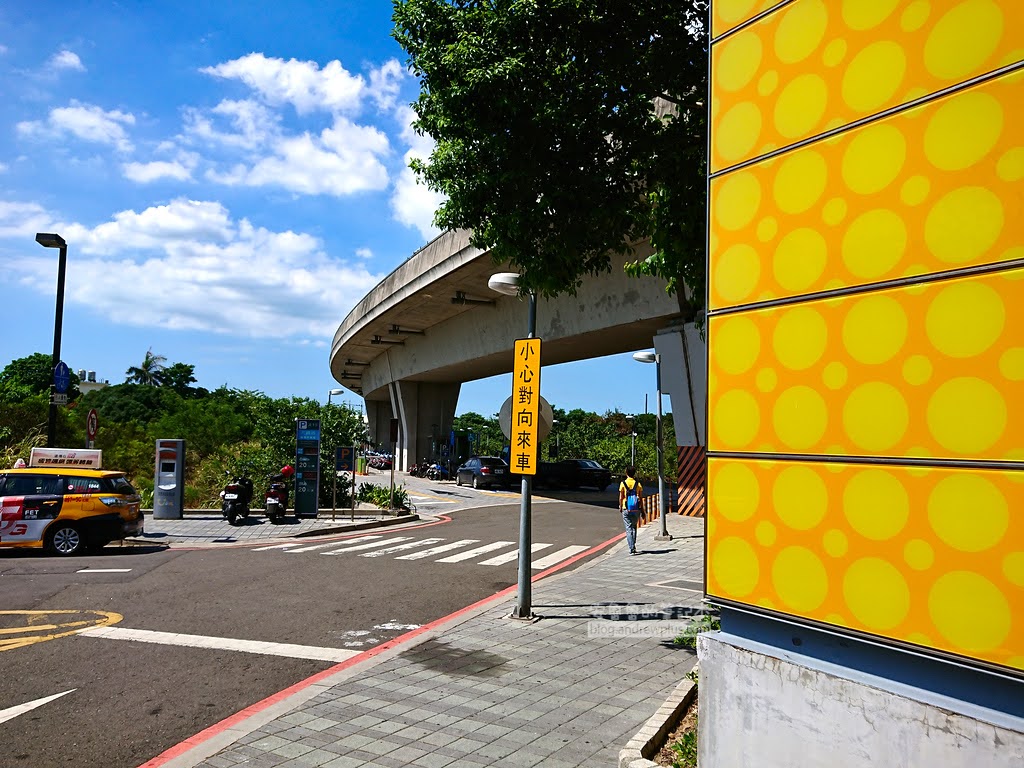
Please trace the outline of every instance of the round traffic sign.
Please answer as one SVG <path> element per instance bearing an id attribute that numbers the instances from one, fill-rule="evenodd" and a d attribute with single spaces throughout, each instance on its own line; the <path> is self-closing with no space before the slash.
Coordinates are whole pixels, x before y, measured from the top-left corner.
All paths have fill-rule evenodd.
<path id="1" fill-rule="evenodd" d="M 90 440 L 94 440 L 96 436 L 98 427 L 98 415 L 96 409 L 91 409 L 87 416 L 86 422 L 87 438 Z"/>
<path id="2" fill-rule="evenodd" d="M 54 369 L 53 379 L 55 392 L 59 394 L 66 394 L 70 386 L 70 371 L 66 363 L 60 361 Z"/>

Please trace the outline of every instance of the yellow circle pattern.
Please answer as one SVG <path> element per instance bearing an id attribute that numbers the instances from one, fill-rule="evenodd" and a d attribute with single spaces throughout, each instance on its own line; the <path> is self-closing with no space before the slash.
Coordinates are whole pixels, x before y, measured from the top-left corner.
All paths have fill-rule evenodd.
<path id="1" fill-rule="evenodd" d="M 1020 3 L 991 0 L 847 0 L 803 0 L 787 5 L 712 45 L 712 105 L 730 103 L 767 118 L 740 124 L 733 115 L 712 113 L 712 171 L 749 159 L 763 146 L 782 147 L 813 136 L 832 125 L 844 125 L 995 69 L 1021 56 L 1017 31 L 1024 27 L 1024 11 Z M 714 35 L 719 35 L 768 7 L 780 4 L 776 1 L 737 4 L 718 0 L 712 4 Z M 759 87 L 758 77 L 750 71 L 756 58 L 760 72 L 773 72 L 782 90 Z M 738 130 L 747 135 L 737 142 Z M 808 101 L 795 97 L 800 92 Z"/>
<path id="2" fill-rule="evenodd" d="M 740 176 L 745 189 L 744 204 L 724 225 L 710 251 L 712 265 L 733 246 L 747 245 L 760 262 L 754 281 L 747 275 L 744 296 L 739 299 L 724 276 L 712 271 L 709 296 L 711 309 L 899 278 L 913 274 L 1012 260 L 1024 237 L 1024 217 L 1013 213 L 1024 169 L 1024 83 L 1023 70 L 836 137 L 711 180 L 713 202 Z M 803 230 L 806 260 L 785 237 Z M 817 270 L 823 243 L 809 237 L 810 230 L 823 237 L 827 268 Z M 835 252 L 842 256 L 842 264 L 833 264 Z"/>
<path id="3" fill-rule="evenodd" d="M 870 292 L 708 317 L 710 450 L 763 454 L 767 460 L 712 458 L 708 460 L 708 593 L 718 596 L 1024 670 L 1024 514 L 1024 471 L 778 460 L 772 453 L 1024 462 L 1024 268 L 955 277 L 932 273 L 1024 259 L 1020 182 L 1024 179 L 1024 70 L 1011 71 L 818 141 L 816 136 L 1023 60 L 1024 3 L 993 0 L 809 0 L 720 0 L 712 4 L 711 171 L 756 161 L 711 179 L 709 305 L 711 310 L 866 285 Z M 876 288 L 872 283 L 910 278 L 913 285 Z M 718 37 L 770 9 L 736 34 Z M 760 161 L 756 156 L 779 149 L 779 155 Z"/>
<path id="4" fill-rule="evenodd" d="M 711 316 L 708 321 L 709 371 L 708 402 L 713 426 L 721 421 L 724 431 L 711 429 L 710 450 L 845 455 L 876 455 L 1005 461 L 1021 455 L 1020 437 L 1024 429 L 1024 268 L 905 286 L 793 305 Z M 731 403 L 723 414 L 721 397 L 727 393 Z"/>
<path id="5" fill-rule="evenodd" d="M 708 594 L 765 605 L 793 614 L 1024 669 L 1024 516 L 1011 513 L 1024 507 L 1024 486 L 1016 472 L 927 467 L 871 466 L 843 463 L 768 461 L 710 458 L 708 462 L 708 491 L 717 511 L 720 497 L 727 500 L 709 539 Z M 721 546 L 724 559 L 718 564 L 713 559 Z"/>

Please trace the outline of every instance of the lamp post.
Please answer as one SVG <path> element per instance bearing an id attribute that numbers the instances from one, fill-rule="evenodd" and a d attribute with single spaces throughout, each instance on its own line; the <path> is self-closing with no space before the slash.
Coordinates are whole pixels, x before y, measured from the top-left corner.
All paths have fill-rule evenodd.
<path id="1" fill-rule="evenodd" d="M 532 475 L 523 474 L 521 489 L 520 534 L 518 561 L 518 586 L 517 603 L 513 618 L 532 619 L 531 605 L 532 601 L 531 586 L 531 513 Z M 516 273 L 498 273 L 491 276 L 488 281 L 488 288 L 504 295 L 519 296 L 520 276 Z M 529 293 L 528 338 L 534 338 L 536 334 L 536 293 L 532 291 Z"/>
<path id="2" fill-rule="evenodd" d="M 654 363 L 656 367 L 657 409 L 657 465 L 659 489 L 660 532 L 656 540 L 672 540 L 667 530 L 667 496 L 665 490 L 663 463 L 662 399 L 661 392 L 660 355 L 655 352 L 643 351 L 633 354 L 633 360 L 644 363 Z"/>
<path id="3" fill-rule="evenodd" d="M 55 370 L 60 362 L 65 280 L 67 249 L 66 241 L 58 234 L 50 233 L 37 233 L 35 240 L 45 248 L 59 248 L 59 257 L 57 286 L 52 365 Z M 54 385 L 51 381 L 51 386 L 47 433 L 47 447 L 54 447 L 56 424 L 57 404 L 54 397 L 55 391 Z"/>
<path id="4" fill-rule="evenodd" d="M 344 393 L 343 389 L 338 388 L 336 389 L 329 390 L 328 395 L 328 401 L 327 405 L 330 406 L 331 404 L 331 400 L 332 396 L 338 396 Z"/>
<path id="5" fill-rule="evenodd" d="M 635 454 L 635 439 L 636 435 L 635 428 L 635 415 L 631 414 L 627 414 L 626 417 L 630 421 L 631 451 L 631 458 L 630 465 L 635 468 L 636 463 Z"/>

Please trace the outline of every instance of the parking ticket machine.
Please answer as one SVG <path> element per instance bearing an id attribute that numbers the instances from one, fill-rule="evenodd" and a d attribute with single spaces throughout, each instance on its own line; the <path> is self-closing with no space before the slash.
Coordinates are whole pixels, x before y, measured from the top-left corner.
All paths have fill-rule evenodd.
<path id="1" fill-rule="evenodd" d="M 179 519 L 183 517 L 184 505 L 185 439 L 161 439 L 156 441 L 156 447 L 153 513 L 154 519 Z"/>

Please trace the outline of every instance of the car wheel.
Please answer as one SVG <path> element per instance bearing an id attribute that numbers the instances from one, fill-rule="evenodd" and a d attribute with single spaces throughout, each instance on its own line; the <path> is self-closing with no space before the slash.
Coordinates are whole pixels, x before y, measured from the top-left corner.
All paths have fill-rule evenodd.
<path id="1" fill-rule="evenodd" d="M 473 477 L 472 486 L 475 490 L 479 488 L 479 483 L 478 476 L 474 475 Z"/>
<path id="2" fill-rule="evenodd" d="M 462 486 L 462 475 L 457 473 L 456 478 L 456 485 L 460 487 Z"/>
<path id="3" fill-rule="evenodd" d="M 59 523 L 48 535 L 47 549 L 58 556 L 71 556 L 81 553 L 85 548 L 85 540 L 77 526 L 69 523 Z"/>

